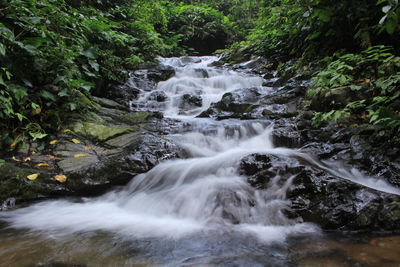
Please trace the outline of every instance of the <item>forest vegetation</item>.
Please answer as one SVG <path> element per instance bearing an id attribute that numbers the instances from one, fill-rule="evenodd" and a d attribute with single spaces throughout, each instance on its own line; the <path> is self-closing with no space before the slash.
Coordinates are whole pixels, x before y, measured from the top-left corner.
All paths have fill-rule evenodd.
<path id="1" fill-rule="evenodd" d="M 312 124 L 316 127 L 334 121 L 348 127 L 361 124 L 369 124 L 379 127 L 379 135 L 398 144 L 400 129 L 400 54 L 400 5 L 397 0 L 356 0 L 352 1 L 304 0 L 186 0 L 3 0 L 0 4 L 0 146 L 2 150 L 13 150 L 30 139 L 45 145 L 50 139 L 50 135 L 62 129 L 65 122 L 94 108 L 91 95 L 103 95 L 111 88 L 126 81 L 128 71 L 140 68 L 144 63 L 154 61 L 157 56 L 179 56 L 187 54 L 210 54 L 216 51 L 226 54 L 224 59 L 231 63 L 247 60 L 254 56 L 264 56 L 278 66 L 278 71 L 284 74 L 299 73 L 311 79 L 312 84 L 307 93 L 308 99 L 329 97 L 328 93 L 335 89 L 346 88 L 353 92 L 349 101 L 337 102 L 332 101 L 322 106 L 310 106 L 315 112 Z"/>

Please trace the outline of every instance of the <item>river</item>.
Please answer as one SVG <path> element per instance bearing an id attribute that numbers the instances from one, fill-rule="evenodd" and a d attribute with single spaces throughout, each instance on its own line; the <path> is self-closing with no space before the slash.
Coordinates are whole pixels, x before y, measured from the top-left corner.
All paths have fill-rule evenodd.
<path id="1" fill-rule="evenodd" d="M 210 63 L 217 61 L 217 57 L 186 57 L 160 59 L 161 63 L 176 68 L 175 76 L 158 84 L 156 91 L 142 93 L 132 104 L 143 109 L 162 112 L 165 118 L 175 121 L 175 130 L 164 137 L 179 145 L 188 157 L 162 162 L 147 173 L 136 176 L 128 185 L 111 191 L 99 197 L 51 200 L 33 204 L 27 207 L 3 213 L 0 218 L 3 222 L 0 238 L 0 266 L 297 266 L 342 266 L 387 264 L 400 265 L 400 256 L 392 251 L 400 248 L 399 237 L 379 237 L 323 233 L 318 225 L 302 222 L 288 217 L 285 211 L 290 204 L 286 196 L 294 177 L 285 178 L 278 175 L 269 182 L 266 189 L 258 189 L 247 183 L 247 177 L 238 171 L 241 159 L 249 154 L 262 153 L 299 159 L 334 176 L 378 190 L 394 194 L 400 193 L 398 189 L 382 181 L 363 175 L 355 169 L 347 169 L 335 162 L 323 162 L 299 150 L 274 146 L 272 139 L 274 121 L 262 120 L 217 120 L 197 117 L 225 94 L 243 88 L 255 88 L 266 93 L 272 88 L 262 86 L 263 79 L 253 75 L 222 68 L 210 67 Z M 165 101 L 153 101 L 154 97 L 163 97 Z M 386 247 L 380 254 L 373 252 Z"/>

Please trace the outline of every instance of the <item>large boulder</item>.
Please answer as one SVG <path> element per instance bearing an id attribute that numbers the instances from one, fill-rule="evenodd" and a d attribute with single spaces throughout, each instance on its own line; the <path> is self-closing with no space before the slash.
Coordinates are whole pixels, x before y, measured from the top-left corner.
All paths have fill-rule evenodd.
<path id="1" fill-rule="evenodd" d="M 96 113 L 90 113 L 83 118 L 77 118 L 66 126 L 67 130 L 60 132 L 46 150 L 39 151 L 37 145 L 33 144 L 28 148 L 19 151 L 4 162 L 0 162 L 0 203 L 5 202 L 4 207 L 8 206 L 16 200 L 17 204 L 22 201 L 69 195 L 91 195 L 101 193 L 115 185 L 127 184 L 135 175 L 148 171 L 162 160 L 178 157 L 180 151 L 177 146 L 170 141 L 149 133 L 146 129 L 151 121 L 157 120 L 156 116 L 147 112 L 130 112 L 116 103 L 116 109 L 112 107 L 113 102 L 105 99 L 95 99 L 99 106 Z M 54 179 L 58 175 L 65 175 L 66 181 Z M 32 174 L 39 174 L 33 181 L 27 178 Z"/>

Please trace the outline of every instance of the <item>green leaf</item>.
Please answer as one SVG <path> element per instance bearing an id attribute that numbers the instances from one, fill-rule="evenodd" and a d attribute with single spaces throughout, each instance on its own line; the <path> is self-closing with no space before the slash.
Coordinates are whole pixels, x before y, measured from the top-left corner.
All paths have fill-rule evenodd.
<path id="1" fill-rule="evenodd" d="M 44 98 L 52 101 L 55 102 L 57 101 L 57 99 L 55 95 L 45 90 L 43 90 L 42 92 L 41 90 L 40 96 L 42 96 Z"/>
<path id="2" fill-rule="evenodd" d="M 9 41 L 13 42 L 15 39 L 14 33 L 8 28 L 3 25 L 5 24 L 0 23 L 0 36 L 2 36 Z"/>
<path id="3" fill-rule="evenodd" d="M 94 48 L 90 48 L 80 53 L 82 54 L 82 55 L 90 59 L 94 59 L 96 58 L 95 54 L 96 56 L 96 50 Z"/>
<path id="4" fill-rule="evenodd" d="M 42 139 L 47 136 L 47 134 L 38 132 L 29 132 L 29 133 L 33 138 L 33 140 L 40 139 Z"/>
<path id="5" fill-rule="evenodd" d="M 6 54 L 6 49 L 5 44 L 4 46 L 1 42 L 0 44 L 0 55 L 5 56 Z"/>
<path id="6" fill-rule="evenodd" d="M 71 111 L 77 110 L 76 109 L 77 107 L 75 103 L 69 103 L 70 112 Z"/>
<path id="7" fill-rule="evenodd" d="M 2 74 L 0 72 L 0 85 L 2 85 L 6 87 L 7 87 L 7 86 L 4 81 Z"/>
<path id="8" fill-rule="evenodd" d="M 28 118 L 22 114 L 18 113 L 15 113 L 15 114 L 19 120 L 20 121 L 22 122 L 25 118 L 26 119 Z"/>
<path id="9" fill-rule="evenodd" d="M 364 87 L 361 86 L 351 85 L 350 88 L 352 91 L 358 91 L 362 89 Z"/>

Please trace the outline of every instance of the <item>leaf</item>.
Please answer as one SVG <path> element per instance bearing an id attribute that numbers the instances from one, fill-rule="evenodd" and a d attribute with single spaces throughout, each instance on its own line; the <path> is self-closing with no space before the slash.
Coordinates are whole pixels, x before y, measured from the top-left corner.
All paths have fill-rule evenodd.
<path id="1" fill-rule="evenodd" d="M 42 92 L 41 90 L 40 96 L 42 96 L 43 98 L 53 101 L 54 103 L 57 99 L 55 95 L 47 91 L 43 90 Z"/>
<path id="2" fill-rule="evenodd" d="M 11 148 L 17 147 L 16 146 L 18 142 L 17 141 L 15 141 L 13 142 L 9 145 Z"/>
<path id="3" fill-rule="evenodd" d="M 6 54 L 6 49 L 5 44 L 4 46 L 1 42 L 0 44 L 0 55 L 5 56 Z"/>
<path id="4" fill-rule="evenodd" d="M 47 134 L 38 132 L 39 133 L 33 132 L 29 132 L 29 133 L 33 138 L 33 140 L 40 139 L 42 139 L 47 136 Z"/>
<path id="5" fill-rule="evenodd" d="M 17 159 L 14 155 L 12 158 L 12 160 L 16 162 L 20 162 L 22 160 Z"/>
<path id="6" fill-rule="evenodd" d="M 54 179 L 62 183 L 66 182 L 67 178 L 67 176 L 63 175 L 58 175 L 54 176 Z"/>
<path id="7" fill-rule="evenodd" d="M 26 157 L 26 159 L 25 157 L 23 161 L 26 162 L 31 161 L 31 158 L 30 157 Z"/>
<path id="8" fill-rule="evenodd" d="M 66 133 L 68 133 L 72 131 L 69 129 L 65 129 L 61 132 Z"/>
<path id="9" fill-rule="evenodd" d="M 95 59 L 96 57 L 95 58 L 96 50 L 94 48 L 90 48 L 86 50 L 82 52 L 81 51 L 81 55 L 82 55 L 90 59 Z"/>
<path id="10" fill-rule="evenodd" d="M 84 146 L 84 150 L 87 151 L 92 149 L 92 147 L 88 146 Z"/>
<path id="11" fill-rule="evenodd" d="M 82 153 L 78 154 L 76 154 L 75 153 L 74 158 L 80 158 L 88 156 L 88 154 Z"/>
<path id="12" fill-rule="evenodd" d="M 31 114 L 32 112 L 32 115 L 37 115 L 41 113 L 42 109 L 41 108 L 37 108 L 37 109 L 32 110 Z"/>
<path id="13" fill-rule="evenodd" d="M 51 141 L 48 143 L 51 145 L 53 145 L 59 142 L 60 141 L 56 139 Z"/>
<path id="14" fill-rule="evenodd" d="M 15 114 L 19 120 L 20 121 L 22 122 L 25 118 L 26 119 L 28 118 L 22 114 L 18 113 L 15 113 Z"/>
<path id="15" fill-rule="evenodd" d="M 72 141 L 70 142 L 76 143 L 74 144 L 79 144 L 82 143 L 78 140 L 74 138 L 70 140 Z"/>
<path id="16" fill-rule="evenodd" d="M 61 158 L 53 156 L 54 155 L 46 155 L 47 157 L 53 160 L 63 160 Z"/>
<path id="17" fill-rule="evenodd" d="M 72 111 L 76 110 L 77 107 L 76 104 L 71 102 L 70 104 L 69 102 L 69 107 L 70 111 Z"/>
<path id="18" fill-rule="evenodd" d="M 387 5 L 383 7 L 382 6 L 382 10 L 384 13 L 388 13 L 392 8 L 392 6 L 391 5 Z"/>
<path id="19" fill-rule="evenodd" d="M 37 179 L 39 177 L 40 173 L 37 173 L 29 175 L 28 174 L 27 179 L 28 179 L 32 181 Z"/>
<path id="20" fill-rule="evenodd" d="M 49 164 L 47 163 L 39 163 L 34 166 L 38 167 L 49 167 Z"/>

